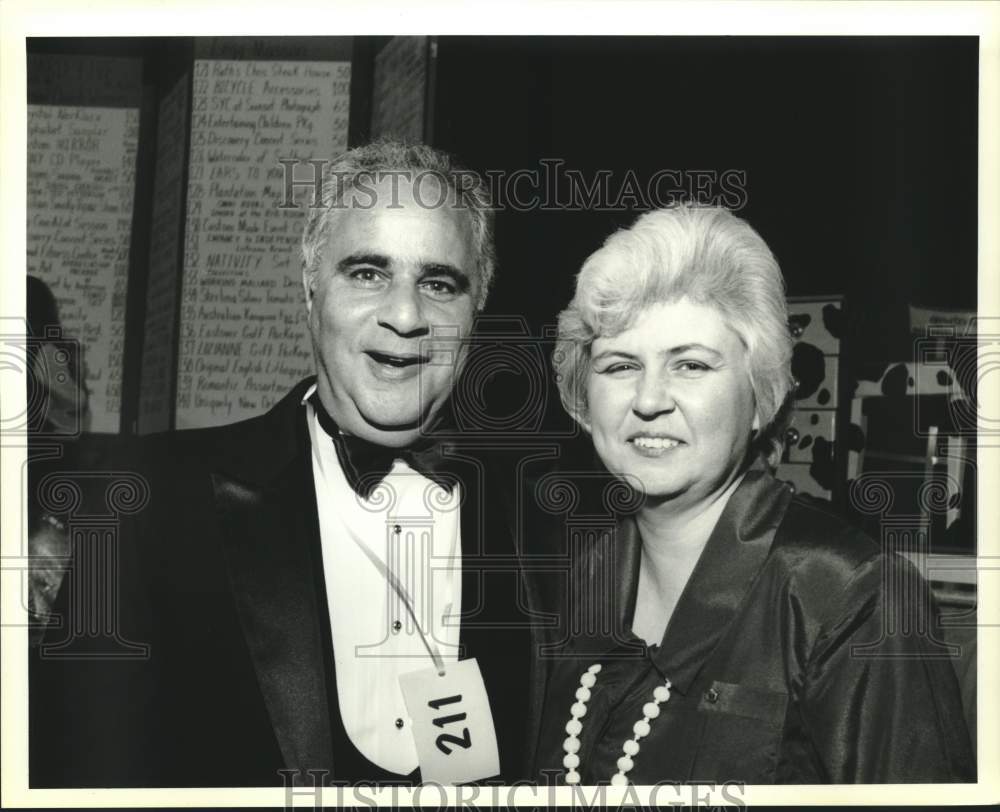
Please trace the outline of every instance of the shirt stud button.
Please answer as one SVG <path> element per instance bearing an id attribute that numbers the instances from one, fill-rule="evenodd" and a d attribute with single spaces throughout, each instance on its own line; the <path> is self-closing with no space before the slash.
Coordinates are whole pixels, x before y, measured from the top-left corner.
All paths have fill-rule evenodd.
<path id="1" fill-rule="evenodd" d="M 392 624 L 392 629 L 394 633 L 398 633 L 401 629 L 402 625 L 400 620 L 395 620 Z"/>
<path id="2" fill-rule="evenodd" d="M 707 702 L 714 703 L 718 701 L 719 697 L 719 692 L 714 688 L 709 688 L 705 693 L 704 697 Z"/>
<path id="3" fill-rule="evenodd" d="M 404 725 L 404 720 L 401 718 L 397 718 L 395 721 L 395 725 L 398 729 L 402 729 Z"/>
<path id="4" fill-rule="evenodd" d="M 393 533 L 397 535 L 401 534 L 401 526 L 397 524 L 393 526 Z"/>

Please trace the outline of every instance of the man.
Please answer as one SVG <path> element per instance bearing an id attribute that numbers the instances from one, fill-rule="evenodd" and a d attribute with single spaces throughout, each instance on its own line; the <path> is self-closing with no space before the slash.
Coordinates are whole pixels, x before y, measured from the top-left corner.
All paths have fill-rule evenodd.
<path id="1" fill-rule="evenodd" d="M 123 465 L 147 477 L 151 504 L 120 528 L 119 637 L 150 646 L 149 660 L 41 662 L 36 666 L 31 775 L 32 786 L 264 786 L 290 781 L 278 770 L 296 770 L 295 783 L 313 783 L 304 770 L 319 771 L 319 781 L 417 781 L 422 775 L 399 676 L 471 657 L 478 659 L 496 730 L 502 779 L 520 778 L 527 739 L 530 638 L 517 569 L 511 515 L 488 460 L 439 437 L 455 437 L 449 399 L 465 356 L 474 316 L 484 303 L 493 269 L 491 215 L 481 181 L 430 148 L 381 143 L 349 151 L 325 173 L 323 206 L 312 211 L 303 239 L 303 286 L 317 372 L 262 417 L 225 427 L 159 436 Z M 41 696 L 60 700 L 39 710 Z M 59 741 L 48 730 L 74 733 Z"/>

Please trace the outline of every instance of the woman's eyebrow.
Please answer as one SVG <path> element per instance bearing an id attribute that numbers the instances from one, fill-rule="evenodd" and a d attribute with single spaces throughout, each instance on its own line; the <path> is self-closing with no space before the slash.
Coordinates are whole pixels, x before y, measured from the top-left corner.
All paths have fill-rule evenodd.
<path id="1" fill-rule="evenodd" d="M 694 342 L 676 346 L 662 351 L 661 354 L 669 355 L 673 356 L 694 350 L 705 352 L 716 358 L 722 358 L 722 354 L 713 348 L 706 345 Z"/>
<path id="2" fill-rule="evenodd" d="M 591 361 L 597 361 L 609 357 L 619 357 L 629 359 L 636 359 L 635 355 L 626 351 L 617 349 L 609 349 L 592 356 Z"/>

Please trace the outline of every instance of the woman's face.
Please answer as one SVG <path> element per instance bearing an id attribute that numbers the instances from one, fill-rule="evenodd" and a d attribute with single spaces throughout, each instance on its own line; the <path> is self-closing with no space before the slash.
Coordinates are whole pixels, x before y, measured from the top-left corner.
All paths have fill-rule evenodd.
<path id="1" fill-rule="evenodd" d="M 631 328 L 615 336 L 595 339 L 588 378 L 589 428 L 598 454 L 613 474 L 634 476 L 642 483 L 648 498 L 676 500 L 677 507 L 694 505 L 730 484 L 744 459 L 753 430 L 759 428 L 744 346 L 716 309 L 683 299 L 652 305 L 642 310 Z"/>

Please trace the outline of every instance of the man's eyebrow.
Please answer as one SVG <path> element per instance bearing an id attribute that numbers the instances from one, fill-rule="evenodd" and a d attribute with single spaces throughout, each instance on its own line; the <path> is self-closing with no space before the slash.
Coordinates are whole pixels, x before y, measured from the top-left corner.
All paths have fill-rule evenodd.
<path id="1" fill-rule="evenodd" d="M 337 270 L 341 272 L 358 265 L 370 265 L 382 269 L 388 268 L 391 263 L 389 258 L 385 255 L 357 253 L 359 254 L 352 254 L 340 260 L 337 264 Z"/>
<path id="2" fill-rule="evenodd" d="M 471 286 L 471 280 L 467 274 L 453 265 L 442 263 L 427 263 L 420 266 L 420 277 L 425 278 L 437 276 L 445 276 L 449 278 L 460 292 L 467 292 Z M 386 271 L 392 264 L 390 257 L 381 254 L 355 253 L 341 259 L 337 264 L 337 270 L 342 273 L 358 266 L 370 266 Z"/>
<path id="3" fill-rule="evenodd" d="M 440 263 L 429 263 L 421 266 L 421 278 L 435 277 L 444 276 L 449 278 L 455 285 L 459 292 L 467 292 L 471 286 L 471 281 L 466 273 L 453 265 Z"/>

